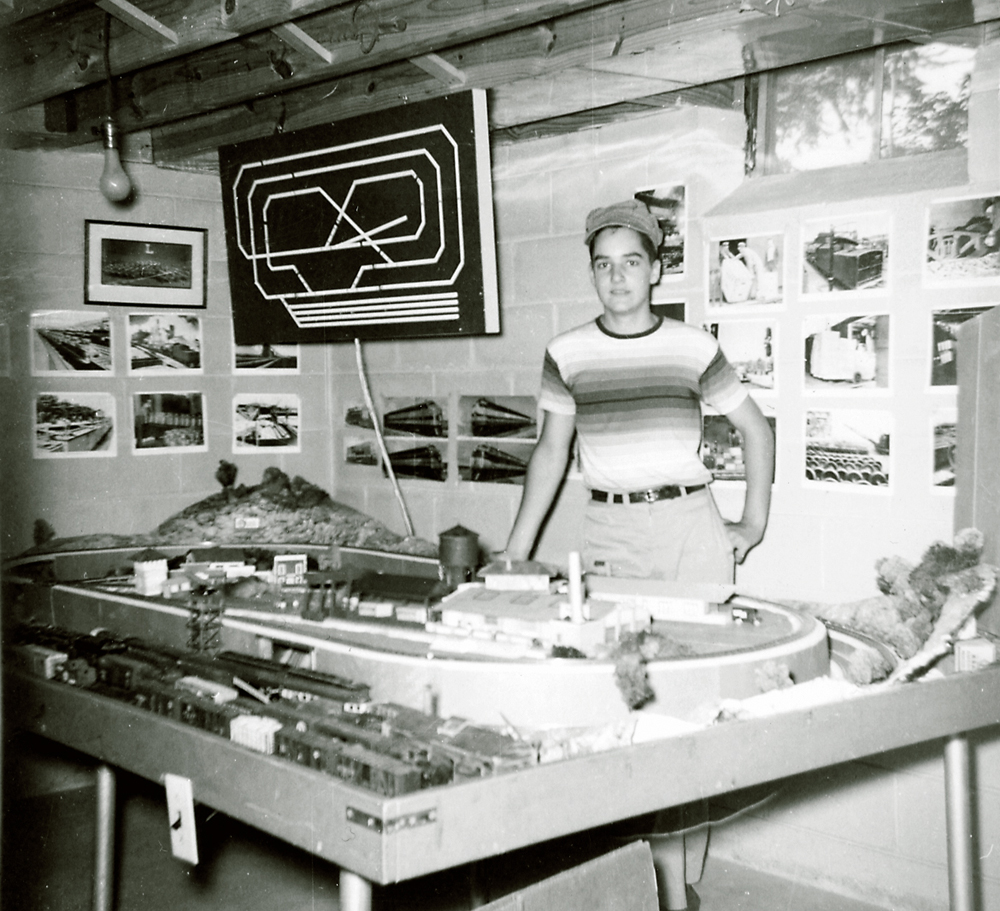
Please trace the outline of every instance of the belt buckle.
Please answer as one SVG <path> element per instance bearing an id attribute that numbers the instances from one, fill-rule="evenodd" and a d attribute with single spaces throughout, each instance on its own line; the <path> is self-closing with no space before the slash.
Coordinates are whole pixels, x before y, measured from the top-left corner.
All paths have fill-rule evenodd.
<path id="1" fill-rule="evenodd" d="M 642 499 L 647 503 L 653 503 L 659 501 L 659 491 L 650 489 L 649 489 L 642 492 Z"/>

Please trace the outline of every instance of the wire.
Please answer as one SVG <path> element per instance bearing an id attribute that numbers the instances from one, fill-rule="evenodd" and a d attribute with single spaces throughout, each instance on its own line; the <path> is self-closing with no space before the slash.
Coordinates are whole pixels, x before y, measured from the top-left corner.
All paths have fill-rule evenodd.
<path id="1" fill-rule="evenodd" d="M 362 391 L 366 406 L 371 417 L 378 445 L 386 471 L 391 483 L 404 520 L 407 536 L 414 537 L 414 531 L 404 498 L 392 465 L 381 431 L 380 421 L 375 409 L 364 366 L 360 339 L 356 337 L 355 342 L 356 358 Z"/>

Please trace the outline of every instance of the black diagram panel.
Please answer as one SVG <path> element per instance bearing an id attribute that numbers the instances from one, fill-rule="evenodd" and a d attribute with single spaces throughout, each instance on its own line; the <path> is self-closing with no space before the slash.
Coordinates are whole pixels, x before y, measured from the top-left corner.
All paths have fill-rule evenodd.
<path id="1" fill-rule="evenodd" d="M 219 150 L 236 344 L 342 341 L 351 339 L 478 335 L 499 331 L 497 291 L 485 95 L 477 90 L 331 124 L 224 147 Z"/>

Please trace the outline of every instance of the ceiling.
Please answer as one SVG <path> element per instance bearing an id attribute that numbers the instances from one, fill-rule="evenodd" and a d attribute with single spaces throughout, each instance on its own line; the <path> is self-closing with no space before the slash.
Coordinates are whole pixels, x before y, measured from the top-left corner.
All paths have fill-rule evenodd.
<path id="1" fill-rule="evenodd" d="M 218 146 L 355 116 L 471 88 L 487 89 L 494 141 L 572 130 L 658 108 L 695 103 L 731 107 L 741 102 L 740 76 L 902 40 L 924 42 L 932 36 L 974 45 L 1000 37 L 1000 0 L 469 0 L 136 0 L 73 0 L 0 0 L 0 142 L 10 148 L 93 148 L 101 120 L 113 102 L 116 118 L 135 144 L 139 138 L 154 162 L 167 166 L 215 166 Z M 109 103 L 108 64 L 113 78 Z"/>

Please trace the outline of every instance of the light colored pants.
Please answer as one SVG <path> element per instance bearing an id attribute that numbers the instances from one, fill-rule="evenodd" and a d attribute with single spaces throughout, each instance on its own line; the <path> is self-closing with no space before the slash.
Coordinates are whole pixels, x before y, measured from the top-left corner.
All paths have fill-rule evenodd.
<path id="1" fill-rule="evenodd" d="M 710 491 L 706 488 L 692 494 L 652 503 L 603 503 L 591 500 L 586 509 L 582 560 L 586 571 L 600 575 L 728 584 L 734 581 L 733 547 Z"/>

